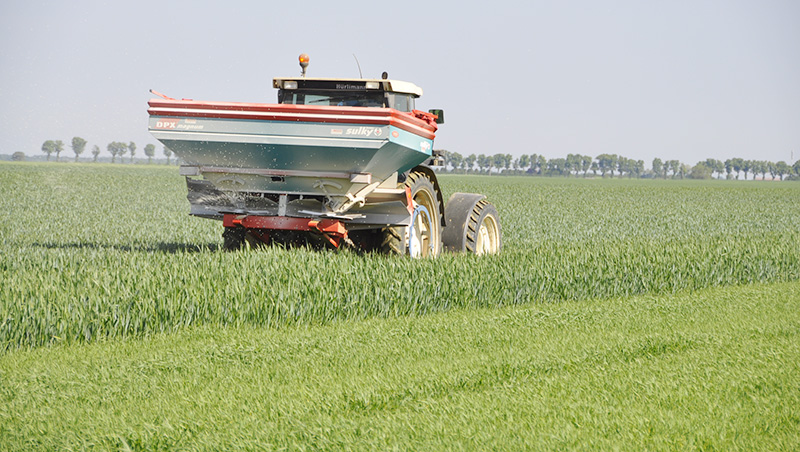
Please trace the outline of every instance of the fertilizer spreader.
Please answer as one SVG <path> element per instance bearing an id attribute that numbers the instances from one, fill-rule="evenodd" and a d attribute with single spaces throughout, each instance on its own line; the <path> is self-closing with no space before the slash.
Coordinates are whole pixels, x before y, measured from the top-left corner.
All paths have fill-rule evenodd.
<path id="1" fill-rule="evenodd" d="M 501 250 L 501 234 L 498 212 L 481 194 L 454 193 L 445 205 L 435 173 L 430 167 L 440 157 L 432 148 L 436 130 L 444 118 L 442 110 L 416 111 L 415 100 L 422 95 L 422 89 L 411 83 L 388 79 L 385 73 L 382 79 L 329 79 L 305 77 L 308 55 L 301 56 L 302 77 L 274 78 L 273 85 L 278 91 L 278 104 L 177 100 L 153 91 L 159 97 L 149 100 L 149 129 L 152 135 L 183 160 L 179 173 L 186 178 L 192 215 L 223 221 L 223 247 L 228 250 L 271 243 L 336 248 L 346 246 L 417 257 L 436 256 L 443 250 L 493 254 Z"/>

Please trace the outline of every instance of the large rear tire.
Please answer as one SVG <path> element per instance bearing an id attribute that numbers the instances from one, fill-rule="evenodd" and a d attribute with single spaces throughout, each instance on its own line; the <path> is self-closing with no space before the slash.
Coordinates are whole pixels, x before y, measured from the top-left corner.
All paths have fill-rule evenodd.
<path id="1" fill-rule="evenodd" d="M 400 186 L 402 188 L 409 187 L 414 206 L 411 227 L 399 226 L 386 227 L 382 231 L 381 251 L 388 254 L 409 255 L 414 258 L 423 257 L 435 257 L 440 254 L 442 247 L 442 223 L 439 203 L 436 190 L 433 183 L 425 173 L 420 171 L 412 171 Z"/>
<path id="2" fill-rule="evenodd" d="M 442 237 L 444 250 L 454 252 L 470 252 L 478 255 L 499 253 L 502 247 L 501 232 L 498 210 L 482 195 L 465 193 L 454 193 L 445 206 L 445 219 L 447 225 L 444 229 Z"/>

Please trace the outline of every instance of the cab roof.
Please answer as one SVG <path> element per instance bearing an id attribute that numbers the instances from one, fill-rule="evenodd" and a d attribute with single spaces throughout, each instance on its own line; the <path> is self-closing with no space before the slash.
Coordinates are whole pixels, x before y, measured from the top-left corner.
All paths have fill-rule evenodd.
<path id="1" fill-rule="evenodd" d="M 301 90 L 306 89 L 329 90 L 358 91 L 364 91 L 381 90 L 387 92 L 410 94 L 416 97 L 422 96 L 423 92 L 421 88 L 412 83 L 398 80 L 380 79 L 351 79 L 295 77 L 287 78 L 279 78 L 273 78 L 273 87 L 277 89 L 296 89 Z M 286 82 L 297 82 L 296 88 L 286 88 Z"/>

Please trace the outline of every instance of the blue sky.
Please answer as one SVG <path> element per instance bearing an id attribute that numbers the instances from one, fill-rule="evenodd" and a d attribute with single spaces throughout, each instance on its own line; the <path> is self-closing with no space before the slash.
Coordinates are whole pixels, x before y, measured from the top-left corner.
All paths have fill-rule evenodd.
<path id="1" fill-rule="evenodd" d="M 110 141 L 135 141 L 140 149 L 154 141 L 147 131 L 146 102 L 151 88 L 173 97 L 223 101 L 275 102 L 271 77 L 300 75 L 296 57 L 304 51 L 312 56 L 308 76 L 358 77 L 357 56 L 365 77 L 377 77 L 385 70 L 394 78 L 414 82 L 426 91 L 417 108 L 444 108 L 447 121 L 437 134 L 436 147 L 466 154 L 543 154 L 551 159 L 573 153 L 592 155 L 614 153 L 650 163 L 655 156 L 691 164 L 709 157 L 778 160 L 800 160 L 800 1 L 617 1 L 489 2 L 466 6 L 466 2 L 378 2 L 142 1 L 132 2 L 5 0 L 0 7 L 0 155 L 18 151 L 38 155 L 45 139 L 60 139 L 67 143 L 77 134 L 104 150 Z"/>

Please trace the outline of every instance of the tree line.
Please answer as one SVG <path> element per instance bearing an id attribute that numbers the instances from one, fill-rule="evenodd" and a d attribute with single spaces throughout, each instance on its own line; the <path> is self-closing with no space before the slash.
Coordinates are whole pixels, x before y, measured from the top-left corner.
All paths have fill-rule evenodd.
<path id="1" fill-rule="evenodd" d="M 112 157 L 112 163 L 116 163 L 116 158 L 120 157 L 121 162 L 124 154 L 129 154 L 131 163 L 133 162 L 137 148 L 136 144 L 132 141 L 128 143 L 115 141 L 108 144 L 106 148 Z M 64 151 L 64 144 L 62 140 L 48 140 L 43 143 L 41 150 L 47 155 L 47 160 L 50 161 L 51 155 L 56 153 L 56 161 L 60 161 L 60 153 Z M 72 138 L 71 148 L 75 156 L 75 161 L 78 161 L 79 156 L 85 152 L 88 141 L 78 136 Z M 148 165 L 152 160 L 155 155 L 156 146 L 152 144 L 146 144 L 143 150 L 148 159 Z M 91 152 L 93 158 L 93 162 L 97 162 L 101 150 L 98 145 L 93 145 Z M 162 150 L 163 155 L 167 158 L 167 164 L 169 164 L 172 153 L 165 145 Z"/>
<path id="2" fill-rule="evenodd" d="M 463 157 L 459 152 L 438 151 L 444 158 L 445 164 L 439 170 L 461 173 L 505 174 L 543 176 L 588 177 L 590 172 L 592 176 L 609 177 L 691 178 L 696 179 L 721 178 L 724 174 L 727 179 L 740 179 L 743 172 L 745 180 L 751 175 L 755 178 L 759 173 L 764 180 L 766 175 L 783 180 L 785 176 L 800 177 L 800 159 L 791 166 L 783 161 L 775 162 L 734 158 L 723 161 L 710 158 L 691 166 L 676 160 L 653 159 L 650 170 L 646 170 L 644 160 L 636 160 L 613 154 L 601 154 L 595 157 L 578 154 L 569 154 L 564 158 L 548 159 L 537 153 L 515 157 L 510 154 L 471 154 Z M 128 154 L 132 163 L 138 146 L 132 141 L 128 143 L 113 141 L 105 147 L 112 157 L 112 163 Z M 47 154 L 47 161 L 55 152 L 56 161 L 60 161 L 60 153 L 64 151 L 64 143 L 60 140 L 46 140 L 42 146 L 42 151 Z M 85 149 L 88 141 L 77 136 L 72 139 L 71 146 L 76 162 Z M 155 145 L 147 144 L 144 148 L 144 153 L 150 163 L 155 154 Z M 98 145 L 93 145 L 91 152 L 96 163 L 101 150 Z M 172 152 L 164 146 L 162 151 L 169 165 Z"/>
<path id="3" fill-rule="evenodd" d="M 691 166 L 676 160 L 653 159 L 650 169 L 645 169 L 645 161 L 632 159 L 614 154 L 601 154 L 595 157 L 578 154 L 569 154 L 564 158 L 556 158 L 548 159 L 539 154 L 523 155 L 515 157 L 510 154 L 471 154 L 467 156 L 444 150 L 438 151 L 444 158 L 444 165 L 439 169 L 457 173 L 505 174 L 517 175 L 577 177 L 598 176 L 602 177 L 657 178 L 686 178 L 701 179 L 716 178 L 739 179 L 743 175 L 746 180 L 750 174 L 755 177 L 760 174 L 763 180 L 768 173 L 773 179 L 778 178 L 782 180 L 787 176 L 800 177 L 800 159 L 791 166 L 783 161 L 775 163 L 769 161 L 734 158 L 723 161 L 710 158 Z"/>

